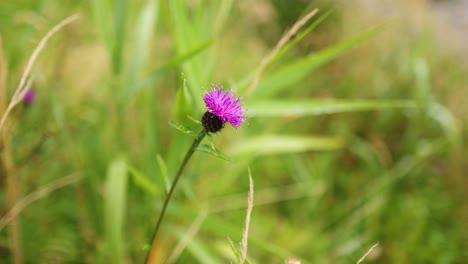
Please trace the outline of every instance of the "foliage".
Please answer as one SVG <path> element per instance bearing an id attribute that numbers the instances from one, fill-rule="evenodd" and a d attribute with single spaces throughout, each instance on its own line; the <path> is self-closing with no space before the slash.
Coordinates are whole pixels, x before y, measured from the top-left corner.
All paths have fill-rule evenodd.
<path id="1" fill-rule="evenodd" d="M 44 1 L 27 1 L 0 3 L 0 34 L 8 67 L 7 94 L 12 94 L 28 56 L 44 33 L 67 15 L 79 13 L 81 18 L 55 37 L 43 51 L 32 74 L 38 100 L 32 105 L 17 108 L 11 116 L 8 129 L 20 198 L 48 183 L 71 173 L 81 174 L 83 180 L 55 192 L 28 206 L 18 216 L 21 232 L 20 245 L 26 262 L 141 263 L 148 249 L 150 236 L 169 186 L 186 151 L 200 127 L 198 121 L 204 110 L 201 96 L 211 83 L 221 83 L 245 95 L 248 123 L 237 130 L 230 127 L 204 141 L 188 165 L 169 208 L 159 237 L 160 261 L 167 259 L 181 263 L 236 263 L 236 244 L 242 239 L 250 169 L 255 182 L 255 204 L 250 225 L 248 263 L 283 263 L 290 255 L 306 263 L 355 263 L 373 244 L 380 243 L 366 259 L 380 263 L 463 263 L 466 258 L 466 230 L 460 217 L 463 195 L 458 188 L 467 182 L 459 176 L 463 151 L 459 120 L 442 99 L 455 91 L 433 86 L 444 68 L 457 78 L 457 61 L 444 62 L 440 53 L 434 53 L 432 40 L 424 36 L 408 43 L 401 40 L 398 47 L 386 46 L 384 60 L 373 43 L 397 25 L 369 24 L 350 37 L 339 31 L 343 11 L 321 10 L 275 57 L 250 95 L 247 90 L 263 58 L 281 37 L 284 23 L 290 26 L 298 19 L 275 1 L 206 1 L 158 0 Z M 6 227 L 0 233 L 2 252 L 9 252 L 11 239 Z M 314 1 L 303 7 L 305 1 L 298 1 L 297 16 L 315 8 Z M 3 185 L 0 194 L 3 213 L 11 206 Z M 261 24 L 256 12 L 270 14 L 267 24 Z M 1 259 L 13 260 L 11 253 L 1 253 Z M 449 83 L 460 83 L 463 76 Z"/>

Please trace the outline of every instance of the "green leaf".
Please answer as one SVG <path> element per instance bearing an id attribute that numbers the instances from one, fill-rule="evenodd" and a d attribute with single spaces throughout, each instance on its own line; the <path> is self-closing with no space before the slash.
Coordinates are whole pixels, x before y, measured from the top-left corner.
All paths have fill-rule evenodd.
<path id="1" fill-rule="evenodd" d="M 202 144 L 197 147 L 196 150 L 208 153 L 220 158 L 227 161 L 233 161 L 229 157 L 213 148 L 212 146 L 206 144 Z"/>
<path id="2" fill-rule="evenodd" d="M 266 135 L 252 138 L 245 140 L 231 148 L 229 153 L 236 155 L 246 154 L 250 153 L 256 155 L 266 155 L 290 153 L 295 153 L 299 152 L 312 151 L 335 150 L 343 147 L 344 143 L 341 138 L 328 136 L 309 136 L 287 135 Z"/>
<path id="3" fill-rule="evenodd" d="M 252 96 L 261 97 L 270 96 L 285 89 L 289 89 L 299 81 L 310 74 L 314 70 L 326 63 L 334 59 L 359 43 L 381 30 L 382 25 L 370 30 L 362 34 L 316 53 L 314 53 L 302 59 L 295 60 L 281 68 L 259 83 L 258 87 L 253 91 Z"/>
<path id="4" fill-rule="evenodd" d="M 171 125 L 171 126 L 185 134 L 196 137 L 196 134 L 190 129 L 186 127 L 179 123 L 173 121 L 169 121 L 169 125 Z"/>
<path id="5" fill-rule="evenodd" d="M 106 239 L 107 251 L 112 263 L 122 263 L 124 251 L 123 241 L 125 241 L 123 235 L 124 221 L 124 217 L 126 209 L 127 175 L 127 170 L 124 158 L 120 157 L 110 162 L 107 172 L 107 178 L 105 184 L 105 194 L 104 199 L 105 217 Z"/>
<path id="6" fill-rule="evenodd" d="M 134 167 L 127 163 L 126 165 L 127 167 L 128 172 L 129 171 L 135 185 L 144 191 L 153 195 L 157 195 L 158 193 L 157 189 L 153 183 L 145 176 L 138 170 Z"/>
<path id="7" fill-rule="evenodd" d="M 249 102 L 246 102 L 246 108 L 248 108 L 252 116 L 257 117 L 293 116 L 320 115 L 338 113 L 363 111 L 378 110 L 397 108 L 408 108 L 415 107 L 415 105 L 412 101 L 406 100 L 381 101 L 363 100 L 326 99 L 321 100 L 317 99 L 313 99 L 309 100 L 265 100 Z"/>
<path id="8" fill-rule="evenodd" d="M 170 187 L 171 187 L 171 183 L 169 179 L 167 166 L 164 160 L 161 155 L 158 154 L 157 157 L 156 157 L 159 169 L 162 176 L 165 184 L 165 188 L 166 194 L 169 193 Z"/>
<path id="9" fill-rule="evenodd" d="M 191 116 L 189 115 L 187 115 L 187 118 L 195 124 L 200 125 L 202 125 L 202 122 L 198 120 L 197 120 Z"/>

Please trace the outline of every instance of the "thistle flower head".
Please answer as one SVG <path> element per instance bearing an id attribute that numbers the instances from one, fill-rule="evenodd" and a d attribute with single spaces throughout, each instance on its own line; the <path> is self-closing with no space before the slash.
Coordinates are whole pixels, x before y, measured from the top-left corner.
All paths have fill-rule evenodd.
<path id="1" fill-rule="evenodd" d="M 230 90 L 223 92 L 221 85 L 211 85 L 211 91 L 204 94 L 203 99 L 206 105 L 208 111 L 204 115 L 202 119 L 202 123 L 205 129 L 209 132 L 217 132 L 223 128 L 226 122 L 230 123 L 234 128 L 238 128 L 245 121 L 246 117 L 243 115 L 244 111 L 240 102 L 240 98 L 236 98 L 234 93 Z"/>
<path id="2" fill-rule="evenodd" d="M 23 102 L 25 105 L 29 105 L 33 103 L 35 101 L 36 97 L 36 93 L 34 89 L 32 88 L 28 88 L 24 94 L 23 97 Z"/>

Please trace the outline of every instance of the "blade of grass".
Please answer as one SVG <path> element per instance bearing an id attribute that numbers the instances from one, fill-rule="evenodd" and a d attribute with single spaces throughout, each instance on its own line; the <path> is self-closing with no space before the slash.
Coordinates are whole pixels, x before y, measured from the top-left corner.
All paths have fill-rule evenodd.
<path id="1" fill-rule="evenodd" d="M 175 246 L 166 262 L 166 263 L 170 264 L 171 263 L 175 263 L 186 247 L 188 242 L 193 239 L 194 236 L 199 232 L 201 225 L 205 219 L 207 215 L 206 211 L 201 211 L 198 215 L 187 230 L 183 232 L 184 236 L 180 239 L 177 245 Z"/>
<path id="2" fill-rule="evenodd" d="M 112 260 L 111 263 L 122 263 L 124 254 L 124 247 L 123 243 L 125 240 L 123 236 L 124 218 L 126 207 L 127 177 L 127 170 L 125 160 L 121 157 L 114 160 L 109 164 L 105 186 L 105 194 L 104 203 L 105 211 L 104 213 L 105 219 L 107 252 L 105 256 Z"/>
<path id="3" fill-rule="evenodd" d="M 188 115 L 191 115 L 193 110 L 193 98 L 191 97 L 187 87 L 186 80 L 184 74 L 182 74 L 176 96 L 175 110 L 177 118 L 180 119 Z"/>
<path id="4" fill-rule="evenodd" d="M 197 34 L 199 30 L 193 20 L 193 18 L 191 21 L 189 12 L 184 1 L 179 0 L 169 1 L 169 7 L 170 15 L 173 27 L 172 27 L 177 54 L 184 54 L 198 43 L 198 38 Z M 181 64 L 182 71 L 186 74 L 189 90 L 192 96 L 196 96 L 195 87 L 200 88 L 203 83 L 197 67 L 197 63 L 194 59 Z M 192 10 L 192 14 L 197 12 L 197 10 Z M 197 101 L 194 106 L 198 108 Z"/>
<path id="5" fill-rule="evenodd" d="M 319 197 L 323 195 L 326 190 L 324 183 L 316 181 L 306 181 L 287 185 L 282 185 L 281 187 L 265 188 L 255 191 L 255 198 L 256 196 L 255 206 L 264 205 L 269 205 L 299 199 L 309 198 L 312 199 L 319 199 Z M 245 199 L 245 193 L 240 194 L 231 194 L 210 200 L 208 207 L 211 214 L 218 213 L 246 208 Z"/>
<path id="6" fill-rule="evenodd" d="M 149 86 L 161 78 L 165 74 L 170 70 L 180 66 L 183 63 L 191 59 L 205 50 L 209 47 L 214 43 L 214 38 L 204 42 L 198 45 L 189 51 L 176 58 L 165 64 L 159 68 L 153 71 L 150 75 L 130 89 L 130 93 L 132 94 L 136 92 L 145 87 Z"/>
<path id="7" fill-rule="evenodd" d="M 129 164 L 126 164 L 127 168 L 131 175 L 133 180 L 134 184 L 144 191 L 152 195 L 157 195 L 158 193 L 157 189 L 151 181 L 141 172 L 134 167 Z"/>
<path id="8" fill-rule="evenodd" d="M 247 210 L 245 223 L 245 227 L 244 227 L 242 239 L 240 244 L 241 254 L 241 259 L 240 264 L 244 264 L 247 258 L 248 242 L 249 230 L 250 226 L 251 216 L 254 204 L 254 186 L 250 170 L 250 167 L 249 169 L 249 188 L 247 206 Z"/>
<path id="9" fill-rule="evenodd" d="M 31 204 L 39 200 L 44 198 L 53 192 L 59 189 L 75 183 L 82 179 L 80 175 L 72 174 L 56 180 L 41 187 L 25 196 L 16 203 L 4 216 L 0 218 L 0 231 L 17 216 L 27 207 Z"/>
<path id="10" fill-rule="evenodd" d="M 357 36 L 325 49 L 317 53 L 314 53 L 302 59 L 299 59 L 287 64 L 271 74 L 270 76 L 259 83 L 257 88 L 252 92 L 252 96 L 259 97 L 267 97 L 279 92 L 290 87 L 308 75 L 314 70 L 326 63 L 332 60 L 381 30 L 386 24 L 382 24 Z"/>
<path id="11" fill-rule="evenodd" d="M 460 134 L 460 130 L 458 126 L 457 121 L 453 114 L 444 106 L 433 102 L 430 106 L 428 114 L 435 120 L 439 123 L 444 132 L 447 139 L 449 140 L 453 147 L 458 147 L 463 145 L 461 143 L 462 137 Z"/>
<path id="12" fill-rule="evenodd" d="M 195 237 L 191 237 L 186 241 L 186 248 L 189 253 L 197 260 L 197 263 L 212 264 L 222 263 L 222 261 L 217 257 L 209 250 L 206 247 L 207 244 L 202 241 L 201 241 Z M 178 237 L 181 240 L 185 238 L 185 230 L 175 230 L 175 233 Z"/>
<path id="13" fill-rule="evenodd" d="M 409 175 L 420 166 L 426 166 L 430 162 L 430 158 L 434 155 L 441 146 L 441 143 L 432 143 L 428 144 L 422 144 L 419 149 L 398 161 L 393 168 L 383 174 L 376 180 L 371 182 L 360 191 L 361 195 L 347 201 L 343 208 L 349 208 L 342 214 L 330 220 L 324 230 L 333 230 L 337 232 L 339 227 L 344 228 L 351 226 L 350 221 L 356 224 L 364 220 L 369 212 L 368 209 L 366 212 L 366 206 L 370 204 L 374 201 L 382 198 L 382 193 L 391 189 L 394 188 L 394 185 Z"/>
<path id="14" fill-rule="evenodd" d="M 171 183 L 169 179 L 167 166 L 164 160 L 161 155 L 158 154 L 156 157 L 158 166 L 163 179 L 165 184 L 165 191 L 166 195 L 168 193 L 170 189 Z"/>
<path id="15" fill-rule="evenodd" d="M 225 0 L 223 1 L 219 1 L 220 6 L 216 13 L 216 18 L 214 19 L 215 23 L 214 24 L 215 26 L 214 33 L 215 31 L 217 36 L 222 30 L 225 24 L 229 17 L 229 14 L 232 8 L 232 6 L 234 2 L 233 0 Z"/>
<path id="16" fill-rule="evenodd" d="M 205 4 L 191 6 L 189 7 L 185 1 L 175 0 L 169 2 L 169 8 L 172 25 L 172 32 L 178 56 L 192 49 L 199 43 L 213 38 L 215 24 L 212 23 L 218 10 L 217 5 L 213 4 L 209 5 Z M 197 58 L 187 61 L 182 64 L 182 71 L 186 74 L 188 90 L 193 98 L 199 98 L 200 89 L 210 82 L 215 60 L 214 54 L 211 49 L 205 49 Z M 202 100 L 194 100 L 194 109 L 202 109 Z"/>
<path id="17" fill-rule="evenodd" d="M 261 155 L 267 155 L 302 152 L 309 151 L 336 150 L 344 146 L 343 140 L 337 137 L 325 136 L 319 136 L 275 135 L 264 135 L 247 139 L 242 142 L 230 148 L 231 155 L 240 155 L 244 154 Z"/>
<path id="18" fill-rule="evenodd" d="M 79 18 L 79 15 L 73 15 L 66 18 L 49 30 L 46 34 L 41 40 L 33 52 L 30 57 L 23 73 L 19 84 L 15 91 L 13 96 L 7 107 L 0 120 L 0 131 L 5 123 L 6 118 L 14 107 L 21 101 L 27 89 L 30 85 L 32 81 L 30 75 L 33 66 L 37 58 L 51 37 L 65 26 Z"/>
<path id="19" fill-rule="evenodd" d="M 154 30 L 155 24 L 156 19 L 157 21 L 158 9 L 157 2 L 153 0 L 148 0 L 146 4 L 142 9 L 139 16 L 139 20 L 135 29 L 136 34 L 135 39 L 134 49 L 131 58 L 131 62 L 130 67 L 128 71 L 128 88 L 132 87 L 135 83 L 138 77 L 138 73 L 141 72 L 142 67 L 144 64 L 145 60 L 148 56 L 148 47 L 151 41 L 151 37 Z"/>
<path id="20" fill-rule="evenodd" d="M 238 232 L 238 227 L 231 223 L 227 222 L 221 216 L 217 215 L 209 215 L 206 219 L 202 227 L 202 230 L 207 231 L 211 233 L 216 236 L 226 236 L 227 233 L 231 236 L 233 240 L 240 240 L 241 236 Z M 282 248 L 272 243 L 271 241 L 258 238 L 254 236 L 249 238 L 250 244 L 257 250 L 261 249 L 271 255 L 272 259 L 276 257 L 284 259 L 289 256 L 293 255 L 288 249 Z M 273 263 L 277 263 L 276 261 L 272 261 Z M 304 261 L 303 263 L 309 263 Z"/>
<path id="21" fill-rule="evenodd" d="M 377 243 L 373 245 L 373 246 L 369 248 L 367 252 L 358 260 L 356 264 L 360 264 L 363 260 L 364 261 L 367 256 L 371 253 L 373 249 L 379 245 L 379 242 L 377 242 Z"/>
<path id="22" fill-rule="evenodd" d="M 321 100 L 317 99 L 312 99 L 310 100 L 263 100 L 247 102 L 246 105 L 253 117 L 265 117 L 288 116 L 294 115 L 295 116 L 322 115 L 327 114 L 351 112 L 376 110 L 380 110 L 396 108 L 411 108 L 416 106 L 412 101 L 408 100 L 379 101 L 365 100 L 328 99 Z"/>
<path id="23" fill-rule="evenodd" d="M 259 66 L 256 71 L 254 76 L 252 80 L 246 89 L 245 94 L 250 95 L 258 85 L 259 82 L 266 68 L 270 64 L 277 54 L 287 43 L 300 29 L 303 26 L 318 12 L 318 9 L 314 9 L 296 22 L 291 29 L 286 32 L 280 39 L 271 52 L 263 58 Z"/>
<path id="24" fill-rule="evenodd" d="M 231 249 L 236 259 L 236 263 L 240 263 L 241 260 L 240 259 L 241 255 L 239 247 L 237 247 L 229 236 L 227 238 L 229 242 L 230 246 Z"/>
<path id="25" fill-rule="evenodd" d="M 275 54 L 271 57 L 271 61 L 267 61 L 264 67 L 271 65 L 275 61 L 281 58 L 287 51 L 301 40 L 307 35 L 329 16 L 333 13 L 332 8 L 319 17 L 305 29 L 296 35 L 295 36 L 295 32 L 292 32 L 291 37 L 286 44 L 277 51 L 277 54 Z M 258 72 L 255 74 L 252 72 L 245 76 L 242 80 L 238 81 L 236 87 L 241 87 L 241 93 L 243 89 L 254 89 L 252 83 L 253 78 L 257 78 Z"/>
<path id="26" fill-rule="evenodd" d="M 287 51 L 301 40 L 320 24 L 329 16 L 333 13 L 333 9 L 330 9 L 311 23 L 310 25 L 296 35 L 286 44 L 279 51 L 273 58 L 270 64 L 272 63 L 283 56 Z"/>
<path id="27" fill-rule="evenodd" d="M 113 72 L 115 75 L 119 75 L 121 71 L 124 46 L 126 34 L 126 17 L 127 15 L 126 0 L 116 0 L 115 3 L 114 31 L 114 41 L 113 45 L 112 58 Z"/>
<path id="28" fill-rule="evenodd" d="M 112 54 L 112 36 L 111 38 L 112 31 L 110 22 L 112 14 L 111 15 L 110 0 L 92 0 L 91 4 L 93 15 L 97 29 L 103 41 L 109 55 Z"/>

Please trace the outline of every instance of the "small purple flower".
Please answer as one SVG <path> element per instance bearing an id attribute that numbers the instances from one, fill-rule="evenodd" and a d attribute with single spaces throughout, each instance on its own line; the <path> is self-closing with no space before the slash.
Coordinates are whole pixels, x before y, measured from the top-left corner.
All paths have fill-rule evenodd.
<path id="1" fill-rule="evenodd" d="M 24 94 L 23 99 L 23 103 L 26 105 L 30 105 L 35 101 L 36 97 L 36 93 L 33 88 L 28 88 Z"/>
<path id="2" fill-rule="evenodd" d="M 202 123 L 206 131 L 215 133 L 221 130 L 226 122 L 230 123 L 234 128 L 238 128 L 245 121 L 246 117 L 243 115 L 244 111 L 240 103 L 240 98 L 235 98 L 235 94 L 230 90 L 223 92 L 221 85 L 211 85 L 211 92 L 206 92 L 203 98 L 204 101 L 208 110 L 202 117 Z"/>

